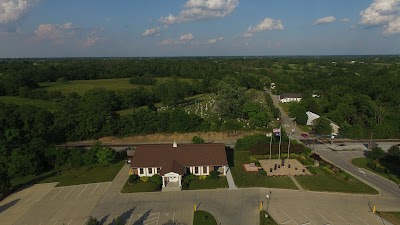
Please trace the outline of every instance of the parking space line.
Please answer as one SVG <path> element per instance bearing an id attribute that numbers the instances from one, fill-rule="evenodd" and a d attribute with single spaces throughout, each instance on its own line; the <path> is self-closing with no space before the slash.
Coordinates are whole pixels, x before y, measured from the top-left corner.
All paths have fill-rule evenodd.
<path id="1" fill-rule="evenodd" d="M 131 224 L 132 216 L 133 218 L 133 213 L 132 213 L 129 219 L 128 225 L 129 224 L 130 225 Z"/>
<path id="2" fill-rule="evenodd" d="M 172 219 L 173 223 L 175 221 L 174 217 L 175 219 L 175 211 L 173 214 L 173 221 Z"/>
<path id="3" fill-rule="evenodd" d="M 105 193 L 111 184 L 111 182 L 110 182 L 104 191 L 103 194 Z"/>
<path id="4" fill-rule="evenodd" d="M 285 224 L 291 222 L 293 220 L 288 220 L 286 221 L 285 221 L 279 224 Z"/>
<path id="5" fill-rule="evenodd" d="M 327 218 L 322 215 L 316 210 L 315 211 L 316 213 L 324 219 L 330 224 L 332 225 L 332 224 Z"/>
<path id="6" fill-rule="evenodd" d="M 310 221 L 310 223 L 313 223 L 314 224 L 311 219 L 310 219 L 303 213 L 299 210 L 297 211 L 304 216 L 304 217 Z"/>
<path id="7" fill-rule="evenodd" d="M 83 190 L 82 188 L 82 190 L 76 198 L 78 198 L 83 192 L 87 187 L 88 186 L 87 184 Z"/>
<path id="8" fill-rule="evenodd" d="M 348 224 L 350 225 L 350 223 L 343 218 L 335 212 L 333 213 L 336 215 Z"/>
<path id="9" fill-rule="evenodd" d="M 90 196 L 92 196 L 92 195 L 98 187 L 100 184 L 101 183 L 98 183 L 95 189 L 91 192 Z"/>
<path id="10" fill-rule="evenodd" d="M 38 202 L 49 193 L 52 189 L 51 187 L 44 195 L 43 194 L 41 198 L 40 196 L 40 198 L 35 201 Z"/>
<path id="11" fill-rule="evenodd" d="M 53 197 L 51 200 L 52 200 L 60 193 L 61 193 L 62 190 L 64 190 L 64 186 L 61 190 L 60 188 L 60 191 L 54 196 Z"/>
<path id="12" fill-rule="evenodd" d="M 31 191 L 29 190 L 28 190 L 19 198 L 22 198 Z"/>
<path id="13" fill-rule="evenodd" d="M 365 224 L 370 225 L 364 221 L 353 213 L 352 213 L 354 216 Z"/>
<path id="14" fill-rule="evenodd" d="M 34 192 L 31 197 L 30 197 L 24 202 L 26 203 L 32 199 L 38 191 L 34 191 Z"/>
<path id="15" fill-rule="evenodd" d="M 58 221 L 54 221 L 56 222 L 52 225 L 56 225 Z"/>
<path id="16" fill-rule="evenodd" d="M 85 225 L 88 219 L 88 216 L 83 223 L 82 225 Z"/>
<path id="17" fill-rule="evenodd" d="M 66 199 L 68 197 L 77 186 L 72 187 L 74 188 L 63 198 Z"/>
<path id="18" fill-rule="evenodd" d="M 281 209 L 286 216 L 292 221 L 298 225 L 300 225 L 295 221 L 282 209 Z"/>
<path id="19" fill-rule="evenodd" d="M 73 220 L 72 218 L 69 223 L 66 225 L 70 225 Z"/>

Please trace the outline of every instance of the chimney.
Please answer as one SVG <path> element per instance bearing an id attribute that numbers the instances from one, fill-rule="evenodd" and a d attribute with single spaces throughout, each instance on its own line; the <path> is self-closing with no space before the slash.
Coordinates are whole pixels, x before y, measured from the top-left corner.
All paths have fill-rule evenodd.
<path id="1" fill-rule="evenodd" d="M 174 140 L 173 144 L 173 148 L 177 148 L 178 147 L 176 141 Z"/>

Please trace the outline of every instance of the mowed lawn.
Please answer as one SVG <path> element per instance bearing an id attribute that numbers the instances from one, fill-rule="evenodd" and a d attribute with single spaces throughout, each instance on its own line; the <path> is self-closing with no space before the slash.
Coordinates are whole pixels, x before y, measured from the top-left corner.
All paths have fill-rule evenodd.
<path id="1" fill-rule="evenodd" d="M 398 184 L 400 184 L 400 175 L 396 174 L 394 174 L 389 171 L 386 173 L 384 173 L 378 172 L 372 169 L 367 166 L 368 163 L 374 163 L 372 159 L 366 158 L 356 158 L 352 160 L 352 164 L 360 168 L 364 168 L 385 178 L 393 181 L 397 183 Z"/>
<path id="2" fill-rule="evenodd" d="M 317 173 L 317 175 L 303 176 L 296 176 L 295 178 L 300 184 L 304 189 L 312 191 L 335 192 L 354 193 L 377 194 L 379 192 L 371 187 L 357 179 L 349 175 L 350 179 L 347 181 L 342 180 L 326 172 L 318 167 L 313 168 Z"/>
<path id="3" fill-rule="evenodd" d="M 265 187 L 272 188 L 293 189 L 297 189 L 296 185 L 293 182 L 290 178 L 285 176 L 279 177 L 269 177 L 265 175 L 261 174 L 257 172 L 256 173 L 252 172 L 245 172 L 242 166 L 245 163 L 251 163 L 249 158 L 251 154 L 247 151 L 234 151 L 232 152 L 228 152 L 228 161 L 231 163 L 233 161 L 229 158 L 233 156 L 234 160 L 234 165 L 230 164 L 230 169 L 235 182 L 236 186 L 241 187 Z"/>
<path id="4" fill-rule="evenodd" d="M 57 103 L 49 101 L 34 99 L 24 98 L 13 96 L 0 96 L 0 102 L 2 102 L 8 104 L 25 105 L 29 105 L 44 109 L 49 110 L 47 111 L 54 112 L 57 108 Z"/>
<path id="5" fill-rule="evenodd" d="M 40 181 L 39 183 L 59 182 L 58 186 L 65 186 L 83 184 L 103 182 L 112 181 L 117 174 L 121 169 L 126 162 L 125 160 L 112 164 L 108 167 L 100 165 L 84 166 L 77 169 L 72 169 L 62 170 L 59 175 L 55 174 Z"/>
<path id="6" fill-rule="evenodd" d="M 189 190 L 208 189 L 215 189 L 228 188 L 228 185 L 226 177 L 219 177 L 219 179 L 213 179 L 209 177 L 203 180 L 197 179 L 193 181 L 191 181 L 189 186 L 188 189 Z"/>
<path id="7" fill-rule="evenodd" d="M 127 181 L 126 182 L 121 191 L 121 193 L 129 193 L 148 192 L 156 192 L 161 191 L 161 186 L 149 181 L 145 182 L 143 182 L 138 179 L 131 184 Z"/>
<path id="8" fill-rule="evenodd" d="M 218 225 L 216 220 L 213 215 L 205 211 L 198 210 L 194 212 L 193 225 Z"/>
<path id="9" fill-rule="evenodd" d="M 60 91 L 64 94 L 66 94 L 74 92 L 82 95 L 89 90 L 96 88 L 102 88 L 115 91 L 133 89 L 131 88 L 142 86 L 148 88 L 151 86 L 130 84 L 129 82 L 129 78 L 118 78 L 116 79 L 109 79 L 87 80 L 78 80 L 63 82 L 46 82 L 40 83 L 40 86 L 46 90 L 51 91 Z"/>

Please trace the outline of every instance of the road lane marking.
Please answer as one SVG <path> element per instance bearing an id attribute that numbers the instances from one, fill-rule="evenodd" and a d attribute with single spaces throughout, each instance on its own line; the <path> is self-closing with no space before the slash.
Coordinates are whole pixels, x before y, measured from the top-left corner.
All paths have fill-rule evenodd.
<path id="1" fill-rule="evenodd" d="M 304 216 L 304 217 L 310 221 L 310 223 L 311 223 L 315 224 L 310 220 L 312 219 L 310 219 L 304 214 L 299 210 L 297 211 Z"/>
<path id="2" fill-rule="evenodd" d="M 54 196 L 53 197 L 51 200 L 53 200 L 64 188 L 64 186 L 61 190 L 60 188 L 60 191 Z"/>
<path id="3" fill-rule="evenodd" d="M 74 188 L 63 198 L 66 199 L 68 197 L 77 186 L 72 187 Z"/>
<path id="4" fill-rule="evenodd" d="M 132 224 L 131 223 L 131 219 L 132 220 L 133 215 L 132 213 L 129 219 L 128 225 Z"/>
<path id="5" fill-rule="evenodd" d="M 330 224 L 332 224 L 327 218 L 322 215 L 316 210 L 315 211 L 316 213 L 323 218 Z"/>
<path id="6" fill-rule="evenodd" d="M 73 220 L 72 218 L 69 223 L 66 225 L 70 225 Z"/>
<path id="7" fill-rule="evenodd" d="M 52 225 L 56 225 L 58 221 L 54 221 L 56 222 Z"/>
<path id="8" fill-rule="evenodd" d="M 336 215 L 348 224 L 351 225 L 351 224 L 339 215 L 335 212 L 333 213 Z"/>
<path id="9" fill-rule="evenodd" d="M 298 225 L 300 225 L 295 221 L 282 209 L 281 209 L 286 216 L 292 221 Z"/>
<path id="10" fill-rule="evenodd" d="M 32 196 L 28 198 L 25 202 L 26 203 L 32 199 L 38 191 L 35 191 L 32 195 Z"/>
<path id="11" fill-rule="evenodd" d="M 358 172 L 362 173 L 364 176 L 367 176 L 364 171 L 361 170 L 361 168 L 358 168 Z"/>
<path id="12" fill-rule="evenodd" d="M 365 224 L 370 225 L 364 221 L 356 215 L 353 213 L 352 213 L 354 216 Z"/>
<path id="13" fill-rule="evenodd" d="M 104 191 L 103 194 L 105 193 L 111 184 L 111 182 L 110 182 L 107 187 Z"/>
<path id="14" fill-rule="evenodd" d="M 92 196 L 92 195 L 98 187 L 100 183 L 98 183 L 95 189 L 91 192 L 90 196 Z"/>
<path id="15" fill-rule="evenodd" d="M 76 198 L 78 198 L 83 192 L 87 187 L 88 185 L 85 186 L 85 187 L 79 194 Z"/>

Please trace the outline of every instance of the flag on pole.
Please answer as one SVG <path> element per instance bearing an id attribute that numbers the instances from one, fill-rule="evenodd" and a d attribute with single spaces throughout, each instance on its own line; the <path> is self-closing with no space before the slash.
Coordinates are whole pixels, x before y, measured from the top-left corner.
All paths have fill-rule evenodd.
<path id="1" fill-rule="evenodd" d="M 273 129 L 273 132 L 275 136 L 281 136 L 281 128 L 277 128 Z"/>

